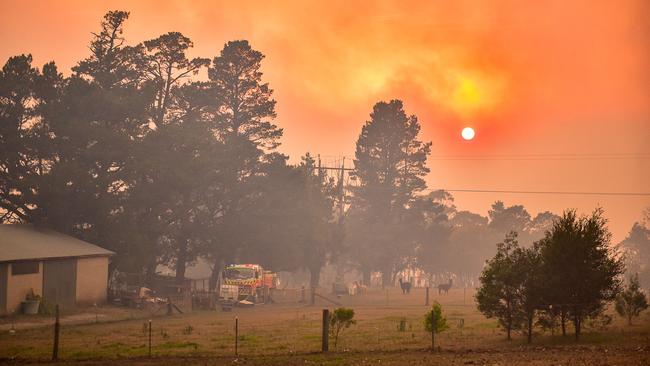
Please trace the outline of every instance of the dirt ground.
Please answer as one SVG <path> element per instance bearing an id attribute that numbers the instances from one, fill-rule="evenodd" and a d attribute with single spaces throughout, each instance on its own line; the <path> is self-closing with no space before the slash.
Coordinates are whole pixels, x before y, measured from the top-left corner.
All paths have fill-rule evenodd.
<path id="1" fill-rule="evenodd" d="M 476 310 L 471 290 L 453 289 L 448 296 L 431 292 L 431 299 L 440 302 L 451 328 L 436 337 L 437 352 L 430 353 L 431 337 L 423 328 L 423 317 L 427 310 L 423 289 L 414 289 L 410 295 L 402 295 L 398 288 L 387 291 L 376 289 L 363 296 L 333 298 L 338 302 L 355 310 L 357 323 L 342 333 L 337 346 L 330 340 L 330 354 L 320 354 L 322 309 L 337 307 L 322 300 L 314 307 L 296 303 L 286 303 L 235 309 L 231 312 L 203 311 L 171 316 L 152 316 L 151 312 L 107 307 L 68 314 L 69 321 L 63 322 L 59 355 L 61 364 L 90 365 L 242 365 L 451 365 L 650 365 L 650 315 L 648 311 L 630 328 L 617 316 L 610 325 L 591 324 L 578 344 L 572 338 L 538 331 L 532 345 L 526 345 L 524 335 L 516 334 L 514 340 L 508 342 L 495 321 L 484 317 Z M 44 363 L 52 357 L 52 317 L 40 317 L 37 322 L 28 318 L 14 319 L 15 334 L 6 330 L 12 319 L 4 318 L 0 338 L 0 363 L 17 364 Z M 148 357 L 148 319 L 152 320 L 152 358 Z M 238 356 L 235 355 L 234 317 L 239 321 Z M 406 327 L 400 330 L 400 322 L 405 322 Z"/>

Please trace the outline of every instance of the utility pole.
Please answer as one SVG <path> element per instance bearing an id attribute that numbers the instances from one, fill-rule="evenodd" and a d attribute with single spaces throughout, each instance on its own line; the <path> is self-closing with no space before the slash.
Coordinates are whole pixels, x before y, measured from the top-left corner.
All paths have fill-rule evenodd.
<path id="1" fill-rule="evenodd" d="M 322 177 L 322 173 L 321 160 L 320 154 L 318 154 L 318 164 L 317 166 L 319 179 L 320 178 Z"/>
<path id="2" fill-rule="evenodd" d="M 340 193 L 339 200 L 339 223 L 342 224 L 343 222 L 345 203 L 345 189 L 344 185 L 345 163 L 345 157 L 343 157 L 341 167 L 341 169 L 339 173 L 339 195 Z"/>
<path id="3" fill-rule="evenodd" d="M 345 202 L 346 198 L 345 189 L 345 173 L 355 170 L 352 168 L 346 168 L 345 163 L 345 157 L 343 157 L 340 166 L 324 166 L 321 161 L 321 157 L 318 153 L 318 159 L 317 166 L 313 169 L 317 169 L 319 177 L 322 177 L 323 172 L 328 171 L 334 171 L 336 175 L 335 175 L 338 182 L 338 197 L 337 197 L 339 208 L 339 223 L 342 224 L 345 213 Z"/>

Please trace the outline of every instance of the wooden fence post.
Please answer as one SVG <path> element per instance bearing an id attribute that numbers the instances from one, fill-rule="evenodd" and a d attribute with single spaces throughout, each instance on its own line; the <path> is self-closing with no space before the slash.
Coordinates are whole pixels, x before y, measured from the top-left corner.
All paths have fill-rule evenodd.
<path id="1" fill-rule="evenodd" d="M 436 315 L 433 309 L 431 310 L 432 314 L 431 328 L 432 344 L 432 352 L 435 352 L 435 337 L 436 319 Z"/>
<path id="2" fill-rule="evenodd" d="M 430 305 L 429 304 L 429 293 L 430 289 L 428 285 L 426 288 L 425 305 L 426 306 Z"/>
<path id="3" fill-rule="evenodd" d="M 151 357 L 152 355 L 152 320 L 149 320 L 148 323 L 148 356 Z"/>
<path id="4" fill-rule="evenodd" d="M 235 356 L 238 356 L 238 317 L 236 317 L 235 320 Z"/>
<path id="5" fill-rule="evenodd" d="M 323 309 L 322 322 L 322 352 L 328 352 L 329 348 L 329 344 L 328 340 L 329 334 L 329 324 L 330 318 L 328 309 Z"/>
<path id="6" fill-rule="evenodd" d="M 60 333 L 60 319 L 59 306 L 58 303 L 55 307 L 55 315 L 54 334 L 52 361 L 57 361 L 58 359 L 59 337 Z"/>

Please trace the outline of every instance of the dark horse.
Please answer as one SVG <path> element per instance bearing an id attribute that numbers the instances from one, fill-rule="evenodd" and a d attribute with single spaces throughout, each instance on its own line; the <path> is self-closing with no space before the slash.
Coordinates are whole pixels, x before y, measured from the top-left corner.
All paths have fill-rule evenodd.
<path id="1" fill-rule="evenodd" d="M 452 286 L 453 280 L 450 278 L 448 283 L 446 284 L 442 284 L 438 285 L 438 290 L 440 295 L 443 291 L 446 294 L 448 294 L 448 292 Z"/>
<path id="2" fill-rule="evenodd" d="M 400 277 L 399 282 L 400 286 L 403 292 L 403 294 L 409 294 L 410 292 L 411 286 L 412 286 L 410 282 L 404 282 Z"/>

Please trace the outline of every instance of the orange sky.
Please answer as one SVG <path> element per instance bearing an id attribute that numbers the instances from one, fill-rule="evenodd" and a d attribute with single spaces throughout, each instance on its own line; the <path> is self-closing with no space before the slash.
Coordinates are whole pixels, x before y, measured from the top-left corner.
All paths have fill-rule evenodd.
<path id="1" fill-rule="evenodd" d="M 0 0 L 0 62 L 4 63 L 11 54 L 32 53 L 37 65 L 54 59 L 64 72 L 88 54 L 87 45 L 103 14 L 112 8 L 132 11 L 124 34 L 132 45 L 170 31 L 180 31 L 194 41 L 193 55 L 213 58 L 228 40 L 245 38 L 266 55 L 263 68 L 278 102 L 278 124 L 286 130 L 281 150 L 295 158 L 307 151 L 327 157 L 353 154 L 355 140 L 375 101 L 402 98 L 409 113 L 417 114 L 422 124 L 422 139 L 433 141 L 433 156 L 479 156 L 537 154 L 593 154 L 650 153 L 650 5 L 642 0 L 582 1 L 334 1 L 320 2 L 298 1 L 18 1 Z M 431 188 L 464 188 L 519 190 L 650 192 L 650 158 L 639 159 L 585 160 L 430 160 L 431 173 L 427 180 Z M 460 207 L 485 214 L 491 202 L 500 198 L 508 204 L 524 204 L 532 214 L 548 209 L 558 212 L 569 206 L 586 212 L 601 204 L 611 219 L 616 241 L 622 239 L 644 207 L 650 206 L 650 197 L 558 196 L 456 193 L 456 203 Z M 460 129 L 469 124 L 477 130 L 477 137 L 472 143 L 460 140 Z"/>

